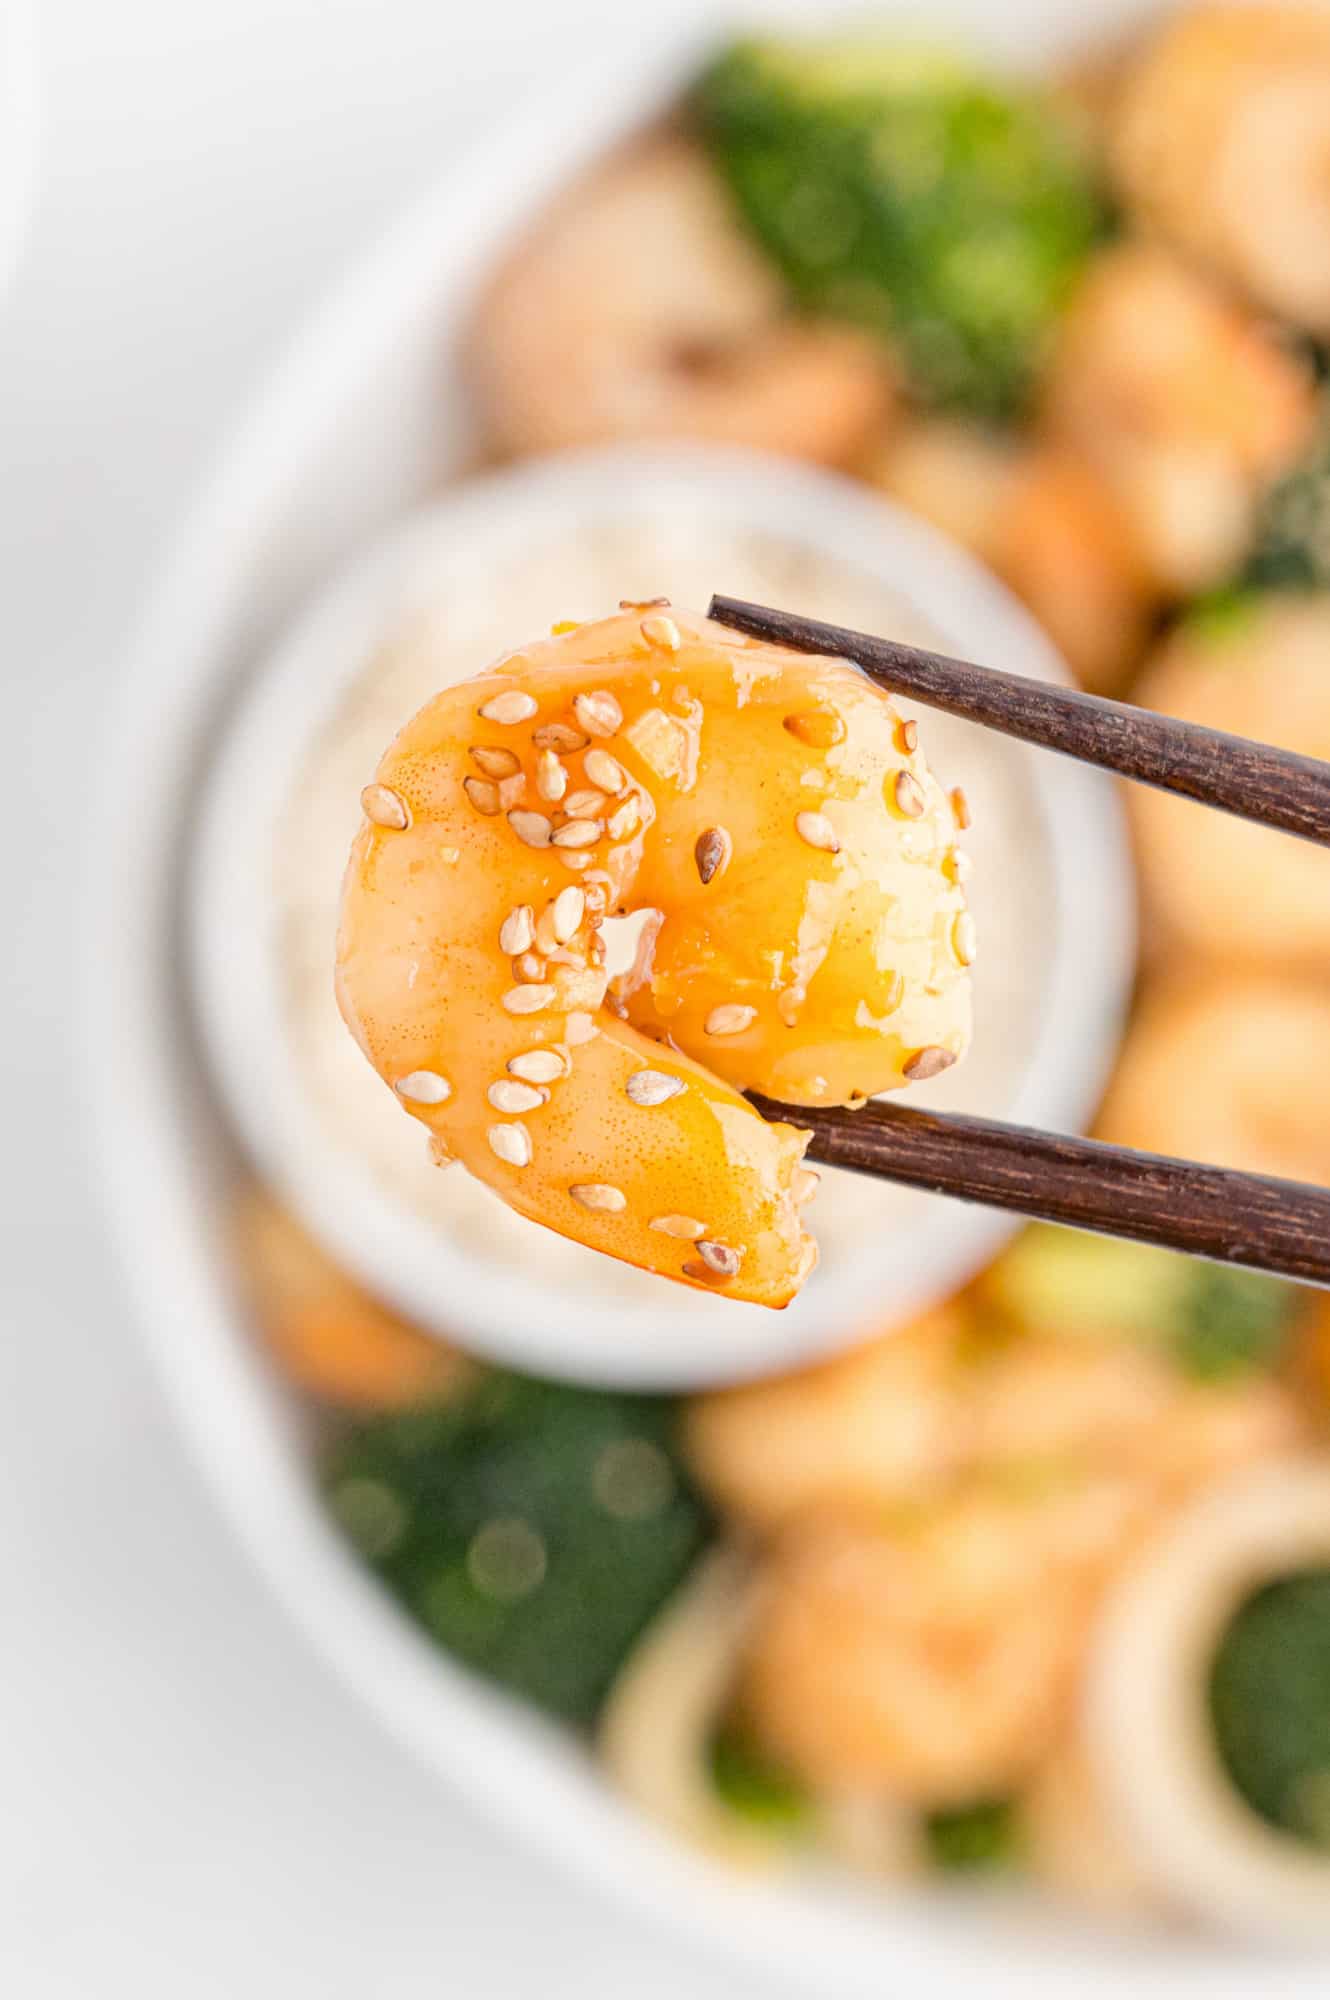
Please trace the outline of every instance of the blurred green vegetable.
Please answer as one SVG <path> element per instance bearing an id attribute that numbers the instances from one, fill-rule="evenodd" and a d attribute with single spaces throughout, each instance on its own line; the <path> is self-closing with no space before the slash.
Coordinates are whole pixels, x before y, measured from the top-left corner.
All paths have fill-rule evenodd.
<path id="1" fill-rule="evenodd" d="M 1258 516 L 1255 540 L 1246 573 L 1249 583 L 1272 589 L 1330 589 L 1330 407 L 1311 450 L 1267 495 Z"/>
<path id="2" fill-rule="evenodd" d="M 1210 1681 L 1210 1708 L 1219 1750 L 1234 1784 L 1253 1809 L 1274 1826 L 1330 1852 L 1330 1570 L 1307 1571 L 1271 1582 L 1249 1599 L 1229 1625 L 1213 1663 Z"/>
<path id="3" fill-rule="evenodd" d="M 495 1373 L 455 1402 L 369 1420 L 342 1439 L 326 1464 L 326 1490 L 336 1519 L 408 1610 L 457 1657 L 553 1714 L 584 1724 L 593 1719 L 622 1660 L 648 1621 L 680 1581 L 708 1536 L 708 1521 L 674 1451 L 675 1406 L 663 1399 L 583 1390 Z"/>
<path id="4" fill-rule="evenodd" d="M 882 41 L 749 39 L 734 44 L 711 64 L 694 89 L 697 123 L 744 216 L 804 305 L 869 326 L 898 345 L 917 395 L 931 404 L 989 419 L 1011 420 L 1025 403 L 1045 355 L 1056 316 L 1105 218 L 1086 162 L 1050 107 L 1031 92 L 999 86 L 947 55 Z"/>
<path id="5" fill-rule="evenodd" d="M 807 1827 L 811 1814 L 811 1801 L 797 1779 L 771 1757 L 741 1728 L 727 1724 L 718 1731 L 710 1747 L 710 1773 L 716 1793 L 734 1813 L 770 1832 L 793 1835 Z"/>
<path id="6" fill-rule="evenodd" d="M 985 1279 L 985 1295 L 999 1310 L 1032 1331 L 1133 1337 L 1163 1350 L 1188 1375 L 1211 1382 L 1274 1366 L 1281 1357 L 1302 1304 L 1298 1289 L 1275 1278 L 1212 1264 L 1144 1246 L 1039 1224 L 1026 1230 Z"/>
<path id="7" fill-rule="evenodd" d="M 923 1829 L 927 1851 L 934 1866 L 946 1872 L 984 1871 L 1017 1866 L 1022 1858 L 1022 1845 L 1017 1806 L 1010 1798 L 977 1802 L 967 1806 L 936 1810 L 925 1817 Z"/>

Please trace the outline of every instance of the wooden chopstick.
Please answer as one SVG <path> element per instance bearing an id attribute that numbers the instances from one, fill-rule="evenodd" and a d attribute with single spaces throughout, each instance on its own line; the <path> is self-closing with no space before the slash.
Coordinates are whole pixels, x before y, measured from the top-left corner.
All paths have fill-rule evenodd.
<path id="1" fill-rule="evenodd" d="M 1001 1122 L 870 1101 L 857 1110 L 790 1107 L 756 1095 L 751 1100 L 762 1115 L 813 1130 L 808 1159 L 1037 1219 L 1130 1239 L 1323 1287 L 1330 1286 L 1330 1189 L 1207 1166 Z"/>
<path id="2" fill-rule="evenodd" d="M 1023 740 L 1311 841 L 1330 845 L 1330 764 L 1097 696 L 717 594 L 708 611 L 713 619 L 755 637 L 804 651 L 839 656 L 853 661 L 884 688 Z"/>

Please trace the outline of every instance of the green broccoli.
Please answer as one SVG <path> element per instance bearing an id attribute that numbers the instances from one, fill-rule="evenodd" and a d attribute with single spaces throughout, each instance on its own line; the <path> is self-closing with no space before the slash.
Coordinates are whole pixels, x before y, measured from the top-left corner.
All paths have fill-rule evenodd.
<path id="1" fill-rule="evenodd" d="M 1103 207 L 1085 162 L 1050 107 L 1030 92 L 993 83 L 947 55 L 881 41 L 747 39 L 730 46 L 703 73 L 691 100 L 699 129 L 750 228 L 782 270 L 796 298 L 807 307 L 866 325 L 897 344 L 917 395 L 932 405 L 1002 422 L 1018 416 L 1040 371 L 1055 319 L 1104 221 Z"/>
<path id="2" fill-rule="evenodd" d="M 708 1537 L 708 1520 L 674 1450 L 675 1407 L 665 1399 L 579 1389 L 496 1373 L 454 1402 L 371 1419 L 347 1434 L 332 1450 L 324 1472 L 330 1506 L 341 1526 L 403 1604 L 439 1642 L 474 1668 L 552 1713 L 583 1725 L 593 1720 L 615 1674 L 640 1632 L 682 1578 Z"/>
<path id="3" fill-rule="evenodd" d="M 1255 539 L 1246 570 L 1246 582 L 1259 588 L 1291 590 L 1330 589 L 1330 408 L 1328 404 L 1312 448 L 1267 494 L 1258 515 Z"/>
<path id="4" fill-rule="evenodd" d="M 757 1744 L 749 1733 L 733 1724 L 722 1726 L 711 1741 L 709 1763 L 713 1789 L 730 1810 L 766 1831 L 793 1837 L 806 1829 L 811 1816 L 811 1799 L 798 1780 Z"/>
<path id="5" fill-rule="evenodd" d="M 1252 1596 L 1229 1624 L 1212 1664 L 1209 1688 L 1210 1713 L 1220 1754 L 1233 1783 L 1252 1808 L 1268 1822 L 1314 1846 L 1330 1851 L 1330 1569 L 1304 1571 L 1270 1582 Z"/>
<path id="6" fill-rule="evenodd" d="M 1016 1803 L 1008 1798 L 975 1802 L 966 1806 L 937 1809 L 925 1816 L 923 1827 L 926 1850 L 935 1868 L 947 1872 L 977 1872 L 1018 1866 L 1022 1857 L 1022 1837 Z"/>

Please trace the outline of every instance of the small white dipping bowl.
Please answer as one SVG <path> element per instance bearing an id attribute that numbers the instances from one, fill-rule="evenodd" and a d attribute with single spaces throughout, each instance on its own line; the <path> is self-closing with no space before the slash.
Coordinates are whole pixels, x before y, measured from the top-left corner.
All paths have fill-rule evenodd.
<path id="1" fill-rule="evenodd" d="M 751 454 L 690 448 L 572 454 L 474 478 L 406 522 L 322 590 L 268 657 L 223 732 L 210 770 L 188 898 L 194 999 L 209 1056 L 235 1124 L 259 1165 L 336 1256 L 408 1313 L 478 1352 L 542 1373 L 591 1381 L 682 1387 L 787 1367 L 898 1321 L 960 1284 L 1012 1227 L 1004 1216 L 843 1174 L 828 1174 L 808 1218 L 824 1252 L 818 1273 L 786 1313 L 726 1302 L 626 1268 L 516 1217 L 458 1166 L 444 1174 L 427 1162 L 425 1135 L 403 1113 L 337 1020 L 331 980 L 338 888 L 365 784 L 393 733 L 440 683 L 466 677 L 563 616 L 604 616 L 621 596 L 664 594 L 702 609 L 712 588 L 930 641 L 996 666 L 1053 678 L 1061 669 L 1031 620 L 972 562 L 897 509 L 850 482 Z M 973 807 L 971 899 L 980 933 L 974 1049 L 962 1066 L 911 1098 L 1030 1124 L 1075 1128 L 1092 1109 L 1115 1044 L 1131 965 L 1129 871 L 1112 788 L 1098 775 L 947 717 L 921 712 L 921 743 L 944 784 L 962 784 Z"/>

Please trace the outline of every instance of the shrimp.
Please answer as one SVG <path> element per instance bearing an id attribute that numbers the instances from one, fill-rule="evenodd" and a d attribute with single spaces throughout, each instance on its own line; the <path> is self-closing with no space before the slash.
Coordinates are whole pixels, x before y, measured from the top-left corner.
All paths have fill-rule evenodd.
<path id="1" fill-rule="evenodd" d="M 829 463 L 847 463 L 887 417 L 895 398 L 895 372 L 883 346 L 859 331 L 793 316 L 776 272 L 744 235 L 704 154 L 682 138 L 661 138 L 602 164 L 552 209 L 503 267 L 483 300 L 471 343 L 471 369 L 500 448 L 518 454 L 617 439 L 687 437 L 764 449 Z"/>
<path id="2" fill-rule="evenodd" d="M 1330 332 L 1330 13 L 1321 5 L 1233 4 L 1194 7 L 1165 22 L 1129 71 L 1114 124 L 1111 153 L 1119 186 L 1131 207 L 1183 252 L 1206 264 L 1260 307 L 1319 334 Z"/>
<path id="3" fill-rule="evenodd" d="M 1330 855 L 1321 848 L 1143 787 L 1133 787 L 1130 805 L 1135 822 L 1147 906 L 1164 948 L 1191 957 L 1245 961 L 1254 967 L 1291 966 L 1322 975 L 1330 957 Z M 1268 597 L 1234 612 L 1221 630 L 1203 621 L 1182 628 L 1165 643 L 1144 672 L 1138 697 L 1143 704 L 1170 715 L 1323 759 L 1330 756 L 1330 706 L 1326 699 L 1326 661 L 1330 648 L 1330 598 L 1326 595 Z"/>
<path id="4" fill-rule="evenodd" d="M 1226 579 L 1245 553 L 1260 492 L 1299 455 L 1315 424 L 1316 402 L 1307 370 L 1270 331 L 1159 247 L 1128 243 L 1103 253 L 1092 263 L 1063 320 L 1043 400 L 1042 419 L 1051 437 L 1095 467 L 1123 512 L 1142 571 L 1168 596 L 1188 596 Z"/>
<path id="5" fill-rule="evenodd" d="M 816 1259 L 798 1216 L 817 1179 L 800 1165 L 807 1134 L 760 1118 L 740 1093 L 755 1088 L 795 1105 L 848 1103 L 949 1068 L 968 1042 L 973 939 L 953 845 L 964 807 L 927 770 L 913 726 L 852 666 L 759 645 L 657 602 L 558 633 L 437 697 L 398 735 L 362 798 L 366 819 L 352 849 L 338 938 L 337 987 L 342 1013 L 368 1058 L 445 1156 L 456 1156 L 521 1214 L 638 1266 L 740 1299 L 785 1305 Z M 634 965 L 610 986 L 601 925 L 633 908 L 648 912 Z"/>

